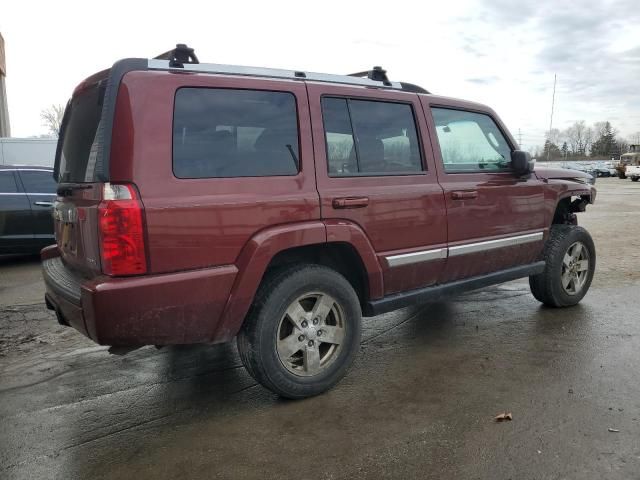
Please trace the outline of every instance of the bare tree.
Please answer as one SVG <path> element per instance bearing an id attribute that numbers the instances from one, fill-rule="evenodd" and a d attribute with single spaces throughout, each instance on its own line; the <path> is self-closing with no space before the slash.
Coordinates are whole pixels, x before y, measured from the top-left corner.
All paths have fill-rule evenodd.
<path id="1" fill-rule="evenodd" d="M 60 130 L 61 125 L 64 112 L 64 107 L 61 105 L 51 105 L 50 107 L 41 111 L 41 115 L 42 125 L 47 128 L 51 135 L 59 136 Z"/>
<path id="2" fill-rule="evenodd" d="M 618 148 L 620 154 L 627 153 L 629 150 L 629 143 L 625 138 L 619 137 L 617 139 L 616 137 L 616 142 L 617 150 Z"/>
<path id="3" fill-rule="evenodd" d="M 640 145 L 640 131 L 629 136 L 629 141 L 630 139 L 631 144 L 638 145 Z"/>
<path id="4" fill-rule="evenodd" d="M 546 132 L 546 139 L 551 143 L 557 145 L 561 140 L 561 133 L 559 129 L 554 128 Z"/>
<path id="5" fill-rule="evenodd" d="M 568 143 L 571 150 L 574 155 L 584 155 L 585 151 L 585 140 L 587 127 L 584 121 L 576 122 L 570 127 L 565 131 L 566 138 Z"/>

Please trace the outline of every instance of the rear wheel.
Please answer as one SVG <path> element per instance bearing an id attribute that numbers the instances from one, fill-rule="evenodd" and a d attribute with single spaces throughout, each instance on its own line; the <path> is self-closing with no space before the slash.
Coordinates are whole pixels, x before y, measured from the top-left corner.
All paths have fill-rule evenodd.
<path id="1" fill-rule="evenodd" d="M 334 386 L 346 373 L 353 361 L 359 347 L 361 331 L 361 312 L 358 298 L 352 286 L 343 276 L 328 268 L 316 265 L 304 265 L 282 270 L 266 279 L 261 287 L 237 340 L 238 348 L 243 363 L 251 375 L 265 387 L 285 397 L 296 399 L 316 395 Z"/>
<path id="2" fill-rule="evenodd" d="M 556 307 L 563 307 L 575 305 L 584 297 L 590 287 L 595 269 L 596 257 L 595 247 L 592 239 L 588 232 L 581 227 L 573 225 L 553 225 L 546 243 L 544 251 L 544 258 L 546 262 L 545 270 L 540 274 L 528 278 L 533 296 L 546 305 Z"/>
<path id="3" fill-rule="evenodd" d="M 633 177 L 631 179 L 633 182 L 637 182 L 639 179 L 639 177 Z"/>

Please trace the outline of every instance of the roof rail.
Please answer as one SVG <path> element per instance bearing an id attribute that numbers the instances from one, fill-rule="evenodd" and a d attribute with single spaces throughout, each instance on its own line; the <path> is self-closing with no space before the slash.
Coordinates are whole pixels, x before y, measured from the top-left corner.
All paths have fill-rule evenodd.
<path id="1" fill-rule="evenodd" d="M 358 86 L 390 89 L 414 93 L 430 93 L 417 85 L 401 82 L 393 82 L 388 79 L 386 70 L 376 65 L 372 70 L 346 75 L 338 75 L 290 70 L 215 64 L 200 63 L 193 49 L 188 47 L 184 44 L 177 44 L 176 48 L 148 60 L 148 68 L 152 70 L 164 70 L 174 68 L 179 68 L 195 72 L 261 77 L 296 80 L 303 80 L 320 82 L 344 84 Z"/>

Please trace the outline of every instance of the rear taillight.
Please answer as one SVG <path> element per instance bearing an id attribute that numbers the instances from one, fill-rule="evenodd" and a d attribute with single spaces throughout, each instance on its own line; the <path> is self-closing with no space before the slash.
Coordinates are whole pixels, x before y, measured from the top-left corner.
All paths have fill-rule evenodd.
<path id="1" fill-rule="evenodd" d="M 117 185 L 106 183 L 103 188 L 103 199 L 98 208 L 99 220 L 100 244 L 103 274 L 118 276 L 143 274 L 147 272 L 147 265 L 145 249 L 143 214 L 143 207 L 138 197 L 135 187 L 131 185 Z"/>

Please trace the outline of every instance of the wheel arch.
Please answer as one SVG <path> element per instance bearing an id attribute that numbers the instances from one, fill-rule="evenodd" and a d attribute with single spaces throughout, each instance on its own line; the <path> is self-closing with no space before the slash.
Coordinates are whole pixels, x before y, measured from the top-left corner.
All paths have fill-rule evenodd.
<path id="1" fill-rule="evenodd" d="M 560 224 L 577 225 L 577 219 L 576 214 L 586 210 L 587 205 L 594 203 L 596 194 L 595 188 L 585 185 L 579 184 L 575 185 L 569 184 L 565 180 L 554 185 L 550 182 L 554 187 L 562 189 L 556 193 L 550 225 Z"/>
<path id="2" fill-rule="evenodd" d="M 380 298 L 383 294 L 382 271 L 370 243 L 362 231 L 352 224 L 327 225 L 321 221 L 314 221 L 279 226 L 263 230 L 250 239 L 242 250 L 235 263 L 239 271 L 220 320 L 213 333 L 214 342 L 223 342 L 232 339 L 239 331 L 261 283 L 269 272 L 287 265 L 305 262 L 324 265 L 334 269 L 340 273 L 352 284 L 362 304 L 372 298 Z"/>

